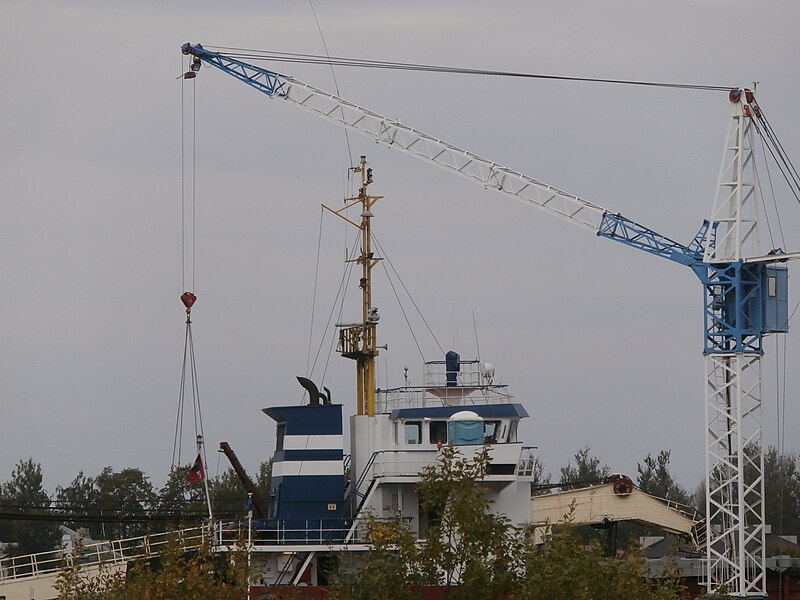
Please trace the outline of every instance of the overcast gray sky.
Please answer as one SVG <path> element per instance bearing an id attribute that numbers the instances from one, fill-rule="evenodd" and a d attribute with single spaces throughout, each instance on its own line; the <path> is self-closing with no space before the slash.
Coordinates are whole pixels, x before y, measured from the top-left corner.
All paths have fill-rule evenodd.
<path id="1" fill-rule="evenodd" d="M 8 478 L 16 461 L 30 456 L 42 463 L 48 489 L 69 483 L 80 470 L 94 476 L 103 466 L 143 468 L 159 486 L 170 468 L 183 346 L 181 243 L 181 74 L 187 62 L 178 49 L 185 42 L 318 54 L 325 52 L 309 2 L 192 2 L 0 2 L 0 433 L 0 481 Z M 372 193 L 383 194 L 374 225 L 378 238 L 444 347 L 497 363 L 497 375 L 533 415 L 522 432 L 554 475 L 584 445 L 616 471 L 632 474 L 646 453 L 672 448 L 673 472 L 691 490 L 704 476 L 701 286 L 689 270 L 609 241 L 351 134 L 352 158 L 366 153 L 376 175 Z M 301 401 L 294 375 L 305 375 L 310 339 L 315 353 L 338 284 L 347 233 L 333 218 L 324 217 L 314 330 L 310 334 L 321 203 L 336 207 L 347 191 L 348 149 L 342 129 L 260 94 L 215 70 L 204 69 L 196 81 L 196 226 L 194 340 L 211 475 L 219 470 L 215 447 L 227 439 L 250 471 L 273 452 L 273 426 L 260 408 Z M 323 2 L 313 4 L 331 55 L 574 76 L 725 85 L 758 85 L 760 103 L 791 157 L 800 162 L 798 2 L 723 1 Z M 728 113 L 725 93 L 336 68 L 341 96 L 628 216 L 672 238 L 688 242 L 711 211 Z M 422 362 L 384 276 L 375 297 L 381 313 L 380 385 L 400 385 L 407 365 L 412 383 L 420 383 Z M 800 326 L 787 337 L 786 450 L 800 450 L 797 359 Z M 783 358 L 770 338 L 764 365 L 765 444 L 777 443 L 776 387 Z M 335 399 L 353 411 L 353 364 L 334 355 L 324 378 Z M 800 209 L 783 187 L 776 188 L 789 250 L 800 250 Z M 276 64 L 274 68 L 324 89 L 335 89 L 329 67 Z M 441 358 L 418 318 L 414 326 L 427 360 Z M 193 429 L 188 421 L 183 441 L 185 462 L 190 459 Z"/>

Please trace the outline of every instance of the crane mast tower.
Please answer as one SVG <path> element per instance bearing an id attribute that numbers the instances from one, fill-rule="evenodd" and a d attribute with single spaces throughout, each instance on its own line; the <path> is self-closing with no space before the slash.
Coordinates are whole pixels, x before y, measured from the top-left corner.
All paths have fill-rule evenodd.
<path id="1" fill-rule="evenodd" d="M 705 289 L 706 457 L 707 572 L 709 589 L 713 591 L 724 587 L 737 597 L 765 596 L 764 459 L 762 440 L 761 359 L 763 353 L 763 335 L 788 329 L 787 272 L 784 266 L 769 265 L 770 257 L 758 257 L 758 208 L 755 163 L 753 152 L 754 119 L 762 115 L 751 90 L 738 89 L 730 92 L 730 119 L 711 218 L 715 228 L 706 233 L 703 261 L 706 273 L 698 272 Z"/>

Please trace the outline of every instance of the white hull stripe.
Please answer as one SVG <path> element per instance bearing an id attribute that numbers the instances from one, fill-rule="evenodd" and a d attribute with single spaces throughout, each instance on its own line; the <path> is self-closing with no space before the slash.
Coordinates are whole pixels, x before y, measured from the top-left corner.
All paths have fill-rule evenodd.
<path id="1" fill-rule="evenodd" d="M 284 461 L 274 462 L 272 468 L 272 477 L 295 476 L 334 475 L 344 475 L 343 464 L 342 460 L 330 461 Z"/>
<path id="2" fill-rule="evenodd" d="M 342 435 L 285 435 L 283 443 L 283 450 L 306 450 L 329 449 L 342 449 L 343 440 Z"/>

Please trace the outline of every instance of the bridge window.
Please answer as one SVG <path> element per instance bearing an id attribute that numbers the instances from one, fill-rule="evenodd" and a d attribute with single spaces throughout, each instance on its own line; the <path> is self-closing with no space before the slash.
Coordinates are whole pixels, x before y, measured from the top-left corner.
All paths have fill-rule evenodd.
<path id="1" fill-rule="evenodd" d="M 286 431 L 286 423 L 281 423 L 277 425 L 276 432 L 276 451 L 280 451 L 283 450 L 284 444 L 284 439 Z"/>
<path id="2" fill-rule="evenodd" d="M 440 441 L 443 445 L 447 443 L 447 421 L 431 421 L 429 424 L 429 442 L 432 444 L 436 444 Z"/>
<path id="3" fill-rule="evenodd" d="M 404 438 L 405 444 L 422 444 L 421 425 L 421 421 L 410 421 L 404 423 Z"/>
<path id="4" fill-rule="evenodd" d="M 490 444 L 498 442 L 498 435 L 500 432 L 500 421 L 485 421 L 484 426 L 484 434 L 485 442 Z M 500 441 L 503 442 L 502 438 Z"/>

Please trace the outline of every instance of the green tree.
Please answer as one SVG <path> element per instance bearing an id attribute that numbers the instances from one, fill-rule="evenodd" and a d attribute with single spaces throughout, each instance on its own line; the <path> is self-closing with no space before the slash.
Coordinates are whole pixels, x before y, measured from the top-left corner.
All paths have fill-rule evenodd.
<path id="1" fill-rule="evenodd" d="M 779 534 L 800 535 L 800 460 L 797 454 L 792 453 L 781 455 L 775 446 L 770 446 L 765 454 L 764 471 L 765 521 L 772 526 L 774 532 Z"/>
<path id="2" fill-rule="evenodd" d="M 56 494 L 57 508 L 63 516 L 65 524 L 72 529 L 87 528 L 93 538 L 99 538 L 101 534 L 101 525 L 100 521 L 101 513 L 99 507 L 99 494 L 92 477 L 88 477 L 81 471 L 67 487 L 56 487 Z M 83 521 L 79 515 L 86 517 Z"/>
<path id="3" fill-rule="evenodd" d="M 247 501 L 248 494 L 239 478 L 233 469 L 230 468 L 211 481 L 212 501 L 215 513 L 224 515 L 241 514 Z M 269 505 L 271 485 L 272 457 L 268 460 L 260 463 L 254 482 L 257 493 L 265 505 Z"/>
<path id="4" fill-rule="evenodd" d="M 212 498 L 215 513 L 227 515 L 236 514 L 241 514 L 246 503 L 247 497 L 247 491 L 237 475 L 233 469 L 229 468 L 211 482 Z"/>
<path id="5" fill-rule="evenodd" d="M 490 502 L 487 498 L 484 483 L 490 459 L 489 447 L 485 446 L 471 458 L 464 457 L 454 446 L 446 446 L 441 452 L 436 464 L 423 469 L 418 487 L 421 509 L 433 516 L 421 554 L 421 569 L 428 583 L 442 583 L 448 588 L 458 584 L 456 596 L 478 599 L 503 598 L 513 590 L 516 582 L 516 532 L 505 515 L 492 512 Z"/>
<path id="6" fill-rule="evenodd" d="M 662 450 L 654 459 L 650 453 L 642 462 L 637 464 L 638 478 L 638 487 L 644 492 L 653 496 L 675 502 L 685 506 L 691 506 L 693 502 L 692 496 L 676 482 L 669 470 L 671 450 Z"/>
<path id="7" fill-rule="evenodd" d="M 549 600 L 556 598 L 575 600 L 679 600 L 681 589 L 677 577 L 671 575 L 658 580 L 645 578 L 645 563 L 640 552 L 634 546 L 617 558 L 608 558 L 600 544 L 595 541 L 588 543 L 569 524 L 546 534 L 544 542 L 540 544 L 527 543 L 524 561 L 524 576 L 521 584 L 514 594 L 514 600 Z"/>
<path id="8" fill-rule="evenodd" d="M 271 456 L 269 459 L 260 463 L 255 481 L 258 492 L 265 503 L 269 503 L 271 491 L 272 468 L 273 460 Z"/>
<path id="9" fill-rule="evenodd" d="M 517 530 L 512 527 L 506 517 L 491 512 L 483 484 L 489 462 L 489 448 L 484 446 L 473 458 L 466 458 L 450 445 L 441 450 L 437 463 L 421 471 L 418 487 L 421 511 L 427 513 L 430 523 L 423 542 L 417 545 L 414 535 L 402 519 L 378 520 L 369 515 L 366 522 L 367 540 L 374 546 L 367 552 L 357 573 L 350 577 L 340 578 L 334 587 L 334 599 L 354 598 L 365 600 L 375 598 L 405 599 L 418 597 L 420 585 L 445 586 L 448 597 L 484 600 L 507 598 L 515 590 L 518 575 L 517 562 Z"/>
<path id="10" fill-rule="evenodd" d="M 90 575 L 84 572 L 79 560 L 70 561 L 59 574 L 55 587 L 60 600 L 197 600 L 211 598 L 218 600 L 239 600 L 247 596 L 247 560 L 243 552 L 233 552 L 223 556 L 214 554 L 205 546 L 193 552 L 184 552 L 177 543 L 169 543 L 159 558 L 153 561 L 144 560 L 133 565 L 127 574 L 114 570 L 102 570 L 98 575 Z"/>
<path id="11" fill-rule="evenodd" d="M 590 455 L 590 450 L 588 446 L 578 451 L 574 456 L 576 465 L 574 467 L 570 461 L 566 466 L 561 468 L 561 475 L 562 491 L 574 489 L 600 482 L 609 476 L 610 470 L 608 466 L 600 464 L 600 459 Z"/>
<path id="12" fill-rule="evenodd" d="M 364 554 L 359 570 L 353 576 L 340 578 L 334 587 L 334 599 L 354 598 L 360 600 L 383 598 L 402 600 L 419 597 L 420 584 L 447 586 L 446 597 L 474 600 L 549 600 L 554 598 L 576 600 L 679 600 L 680 588 L 677 578 L 670 576 L 656 580 L 645 577 L 645 563 L 638 549 L 631 547 L 619 558 L 607 558 L 600 543 L 586 541 L 569 525 L 546 533 L 541 544 L 533 531 L 512 527 L 504 516 L 493 514 L 485 493 L 486 475 L 489 456 L 486 447 L 472 458 L 464 458 L 450 446 L 443 450 L 436 464 L 423 470 L 418 488 L 423 509 L 435 518 L 424 539 L 417 540 L 401 519 L 379 521 L 370 516 L 367 520 L 367 538 L 373 545 L 373 550 Z"/>
<path id="13" fill-rule="evenodd" d="M 188 475 L 191 465 L 171 469 L 165 484 L 157 493 L 154 504 L 155 516 L 168 525 L 182 525 L 203 520 L 209 516 L 205 494 L 205 488 L 202 483 L 194 484 L 188 480 Z"/>
<path id="14" fill-rule="evenodd" d="M 531 494 L 534 496 L 548 494 L 552 490 L 551 481 L 551 476 L 548 472 L 545 476 L 544 471 L 544 466 L 538 456 L 534 456 L 533 475 L 531 486 Z"/>
<path id="15" fill-rule="evenodd" d="M 9 480 L 0 487 L 0 500 L 3 512 L 18 515 L 14 518 L 0 521 L 0 540 L 12 544 L 9 552 L 14 555 L 22 555 L 52 550 L 56 547 L 61 535 L 57 524 L 46 519 L 50 514 L 51 499 L 43 486 L 42 466 L 29 457 L 26 461 L 21 459 L 14 469 Z"/>
<path id="16" fill-rule="evenodd" d="M 416 544 L 416 539 L 405 521 L 398 517 L 380 520 L 370 513 L 365 520 L 366 541 L 373 546 L 367 555 L 361 569 L 354 575 L 344 575 L 335 577 L 331 592 L 331 600 L 370 600 L 379 598 L 383 600 L 407 600 L 418 596 L 416 591 L 425 581 L 424 576 L 420 569 L 422 563 L 419 549 Z"/>
<path id="17" fill-rule="evenodd" d="M 144 534 L 147 530 L 148 515 L 155 502 L 156 496 L 154 489 L 148 478 L 139 468 L 126 468 L 116 472 L 110 467 L 105 467 L 94 481 L 98 495 L 98 504 L 102 513 L 103 535 L 108 539 L 131 537 Z"/>

